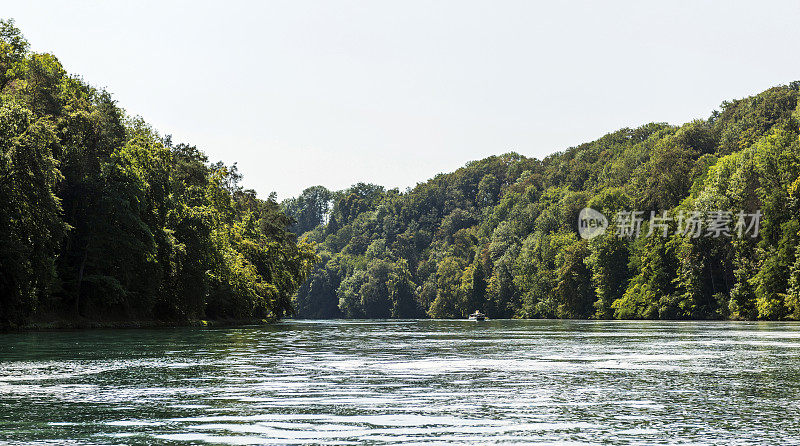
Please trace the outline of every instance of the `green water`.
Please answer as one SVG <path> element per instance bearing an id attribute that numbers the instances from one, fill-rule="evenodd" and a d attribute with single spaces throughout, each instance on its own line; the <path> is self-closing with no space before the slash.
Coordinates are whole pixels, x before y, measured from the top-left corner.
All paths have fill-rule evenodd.
<path id="1" fill-rule="evenodd" d="M 225 329 L 166 329 L 53 332 L 0 335 L 0 444 L 422 444 L 463 443 L 628 444 L 800 444 L 800 324 L 778 323 L 525 321 L 289 321 L 272 326 Z"/>

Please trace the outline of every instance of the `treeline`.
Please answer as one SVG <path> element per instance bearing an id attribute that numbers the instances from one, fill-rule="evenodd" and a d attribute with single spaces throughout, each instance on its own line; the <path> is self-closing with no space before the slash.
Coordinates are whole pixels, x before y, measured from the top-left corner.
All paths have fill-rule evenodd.
<path id="1" fill-rule="evenodd" d="M 494 318 L 800 319 L 800 210 L 799 81 L 748 98 L 725 103 L 708 118 L 679 126 L 657 123 L 611 133 L 597 140 L 538 160 L 511 153 L 472 162 L 452 173 L 442 174 L 405 192 L 362 183 L 336 193 L 317 186 L 281 204 L 296 221 L 293 231 L 318 244 L 321 260 L 294 298 L 299 316 L 311 318 L 409 318 L 414 317 L 461 318 L 478 308 Z M 725 211 L 762 212 L 759 237 L 694 237 L 672 230 L 664 235 L 619 238 L 613 224 L 605 234 L 587 241 L 579 237 L 577 219 L 581 209 L 588 206 L 613 219 L 617 212 L 630 210 L 680 213 Z M 646 221 L 640 231 L 649 233 Z"/>
<path id="2" fill-rule="evenodd" d="M 0 21 L 0 326 L 21 326 L 33 320 L 60 319 L 110 321 L 278 318 L 292 311 L 291 297 L 303 281 L 316 258 L 311 245 L 297 242 L 295 235 L 287 230 L 292 221 L 283 214 L 273 196 L 264 201 L 240 186 L 236 165 L 210 164 L 205 155 L 194 146 L 172 143 L 169 137 L 161 137 L 141 119 L 128 117 L 107 92 L 91 87 L 76 77 L 68 75 L 54 55 L 29 52 L 28 44 L 12 21 Z"/>

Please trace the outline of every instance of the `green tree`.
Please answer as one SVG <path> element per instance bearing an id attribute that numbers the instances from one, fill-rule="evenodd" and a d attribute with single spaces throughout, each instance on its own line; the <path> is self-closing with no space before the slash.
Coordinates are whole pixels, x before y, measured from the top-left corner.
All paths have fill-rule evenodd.
<path id="1" fill-rule="evenodd" d="M 60 202 L 52 191 L 61 177 L 53 152 L 57 145 L 57 140 L 52 124 L 43 118 L 36 119 L 31 112 L 16 103 L 3 99 L 0 103 L 0 238 L 3 254 L 0 258 L 0 325 L 21 324 L 37 307 L 40 302 L 49 297 L 55 278 L 54 260 L 61 240 L 67 228 L 61 217 Z"/>

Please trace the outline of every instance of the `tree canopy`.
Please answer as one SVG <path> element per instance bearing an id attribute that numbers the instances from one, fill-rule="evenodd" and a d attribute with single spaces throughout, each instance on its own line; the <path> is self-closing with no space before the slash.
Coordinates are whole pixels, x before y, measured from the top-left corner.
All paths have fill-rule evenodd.
<path id="1" fill-rule="evenodd" d="M 725 102 L 707 118 L 678 126 L 659 122 L 622 129 L 539 160 L 513 152 L 478 160 L 403 191 L 361 182 L 338 192 L 316 185 L 281 203 L 243 188 L 236 164 L 211 163 L 199 148 L 158 133 L 141 118 L 127 115 L 110 94 L 68 74 L 54 55 L 31 52 L 27 41 L 9 19 L 0 21 L 0 310 L 0 326 L 20 326 L 37 319 L 124 320 L 274 319 L 296 313 L 299 317 L 405 318 L 428 317 L 461 318 L 478 309 L 493 318 L 800 319 L 800 81 L 775 87 L 754 96 Z M 757 237 L 697 237 L 678 231 L 651 231 L 658 226 L 645 221 L 640 230 L 654 236 L 617 238 L 614 225 L 604 234 L 587 241 L 580 236 L 576 219 L 586 206 L 610 217 L 623 210 L 708 216 L 720 211 L 761 212 L 761 229 Z"/>
<path id="2" fill-rule="evenodd" d="M 298 241 L 289 228 L 297 223 L 283 213 L 273 196 L 264 200 L 239 185 L 240 177 L 235 165 L 210 164 L 206 156 L 193 145 L 173 143 L 170 137 L 161 136 L 140 118 L 127 116 L 107 92 L 89 86 L 77 77 L 68 75 L 54 55 L 29 52 L 27 42 L 11 20 L 1 20 L 0 33 L 0 326 L 19 326 L 38 319 L 62 319 L 103 321 L 156 320 L 175 322 L 204 319 L 275 319 L 293 312 L 291 299 L 306 277 L 316 258 L 312 244 Z"/>
<path id="3" fill-rule="evenodd" d="M 723 103 L 709 118 L 677 126 L 658 122 L 620 130 L 538 161 L 513 152 L 472 162 L 452 173 L 441 174 L 406 191 L 386 190 L 380 186 L 359 184 L 342 191 L 322 191 L 316 188 L 282 204 L 287 212 L 316 225 L 296 225 L 295 230 L 317 244 L 322 259 L 294 299 L 301 317 L 420 317 L 462 318 L 477 309 L 494 318 L 800 319 L 800 145 L 799 82 L 772 88 L 755 96 Z M 621 210 L 710 213 L 716 210 L 762 211 L 760 236 L 756 238 L 698 238 L 659 230 L 652 237 L 618 238 L 612 230 L 588 241 L 578 236 L 577 216 L 587 205 L 611 217 Z M 403 277 L 402 306 L 389 286 L 390 277 Z M 317 196 L 332 197 L 323 219 Z"/>

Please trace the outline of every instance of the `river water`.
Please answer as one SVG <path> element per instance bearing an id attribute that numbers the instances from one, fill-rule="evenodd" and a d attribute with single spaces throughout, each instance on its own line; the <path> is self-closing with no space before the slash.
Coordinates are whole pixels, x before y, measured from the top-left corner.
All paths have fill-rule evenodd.
<path id="1" fill-rule="evenodd" d="M 784 323 L 539 321 L 288 321 L 270 326 L 216 329 L 195 328 L 48 332 L 0 335 L 0 444 L 236 444 L 485 444 L 489 443 L 634 445 L 669 444 L 800 444 L 800 324 Z"/>

